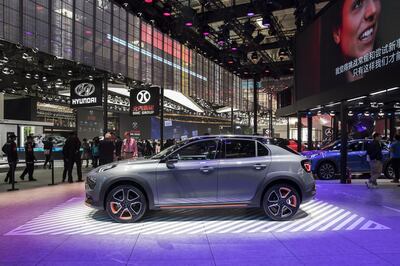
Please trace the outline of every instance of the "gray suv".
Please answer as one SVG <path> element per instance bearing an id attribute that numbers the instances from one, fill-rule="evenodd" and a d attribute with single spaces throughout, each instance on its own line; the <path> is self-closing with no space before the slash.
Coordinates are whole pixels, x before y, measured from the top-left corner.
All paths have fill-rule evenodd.
<path id="1" fill-rule="evenodd" d="M 86 204 L 97 209 L 105 209 L 113 220 L 124 223 L 137 221 L 145 214 L 146 210 L 189 208 L 221 208 L 225 207 L 236 208 L 261 207 L 272 220 L 288 220 L 296 214 L 301 203 L 310 200 L 316 193 L 314 180 L 310 173 L 311 166 L 309 161 L 295 152 L 273 145 L 267 144 L 267 139 L 257 136 L 230 136 L 205 136 L 192 138 L 170 147 L 149 159 L 127 160 L 104 165 L 91 171 L 88 175 L 86 181 Z"/>

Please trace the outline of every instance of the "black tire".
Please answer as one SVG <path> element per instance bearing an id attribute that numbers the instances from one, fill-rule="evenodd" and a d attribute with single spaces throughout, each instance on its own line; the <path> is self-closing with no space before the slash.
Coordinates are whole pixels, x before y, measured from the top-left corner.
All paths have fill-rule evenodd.
<path id="1" fill-rule="evenodd" d="M 147 208 L 147 204 L 145 196 L 139 189 L 132 185 L 121 185 L 114 188 L 108 193 L 106 200 L 106 210 L 109 216 L 115 221 L 122 223 L 131 223 L 140 220 L 145 213 Z"/>
<path id="2" fill-rule="evenodd" d="M 394 179 L 395 178 L 394 171 L 392 165 L 391 161 L 390 163 L 389 161 L 385 166 L 384 170 L 384 174 L 386 178 L 390 179 Z"/>
<path id="3" fill-rule="evenodd" d="M 291 185 L 282 183 L 283 184 L 276 184 L 267 189 L 263 197 L 262 207 L 267 216 L 276 221 L 281 221 L 290 220 L 297 212 L 299 208 L 301 199 L 297 190 Z"/>
<path id="4" fill-rule="evenodd" d="M 317 169 L 317 175 L 319 179 L 324 180 L 330 180 L 335 178 L 336 173 L 336 169 L 335 165 L 332 162 L 327 161 L 320 163 L 320 164 Z"/>

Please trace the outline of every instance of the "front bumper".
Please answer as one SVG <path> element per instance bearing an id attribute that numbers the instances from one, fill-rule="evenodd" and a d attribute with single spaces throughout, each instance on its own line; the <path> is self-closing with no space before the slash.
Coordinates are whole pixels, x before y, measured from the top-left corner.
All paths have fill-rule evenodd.
<path id="1" fill-rule="evenodd" d="M 89 180 L 86 180 L 85 189 L 86 194 L 85 195 L 85 205 L 87 205 L 89 207 L 102 210 L 104 209 L 104 207 L 102 203 L 99 199 L 99 192 L 98 185 L 92 188 L 89 186 L 88 181 Z"/>

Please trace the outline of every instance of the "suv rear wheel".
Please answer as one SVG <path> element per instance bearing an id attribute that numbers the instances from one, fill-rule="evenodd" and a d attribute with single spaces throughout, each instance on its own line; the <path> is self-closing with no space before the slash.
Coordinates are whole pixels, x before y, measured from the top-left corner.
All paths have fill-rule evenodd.
<path id="1" fill-rule="evenodd" d="M 139 220 L 144 214 L 147 208 L 146 200 L 144 195 L 139 189 L 134 186 L 130 185 L 121 185 L 112 189 L 108 194 L 106 200 L 106 210 L 110 217 L 114 220 L 121 223 L 126 223 L 135 222 Z"/>
<path id="2" fill-rule="evenodd" d="M 290 185 L 286 184 L 276 184 L 269 188 L 265 193 L 263 199 L 263 208 L 266 214 L 273 220 L 279 221 L 288 220 L 292 218 L 297 212 L 300 204 L 300 197 L 298 191 Z"/>
<path id="3" fill-rule="evenodd" d="M 329 180 L 334 178 L 335 176 L 336 170 L 335 166 L 332 162 L 326 161 L 320 164 L 317 169 L 317 175 L 319 179 L 325 180 Z"/>

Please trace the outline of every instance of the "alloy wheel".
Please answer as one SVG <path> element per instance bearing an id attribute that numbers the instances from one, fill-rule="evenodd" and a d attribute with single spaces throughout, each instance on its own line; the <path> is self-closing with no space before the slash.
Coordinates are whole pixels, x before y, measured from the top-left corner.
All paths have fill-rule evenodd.
<path id="1" fill-rule="evenodd" d="M 320 165 L 318 171 L 318 177 L 321 179 L 327 180 L 329 179 L 333 179 L 335 175 L 335 168 L 333 164 L 331 163 L 325 162 Z"/>
<path id="2" fill-rule="evenodd" d="M 264 210 L 272 219 L 277 220 L 286 220 L 290 218 L 295 215 L 299 207 L 300 203 L 299 195 L 295 189 L 288 185 L 275 185 L 266 192 L 264 199 Z"/>
<path id="3" fill-rule="evenodd" d="M 109 194 L 107 198 L 106 207 L 107 211 L 111 218 L 119 222 L 133 222 L 139 220 L 143 215 L 145 211 L 146 207 L 146 201 L 142 192 L 136 188 L 132 186 L 120 186 L 112 190 Z"/>

